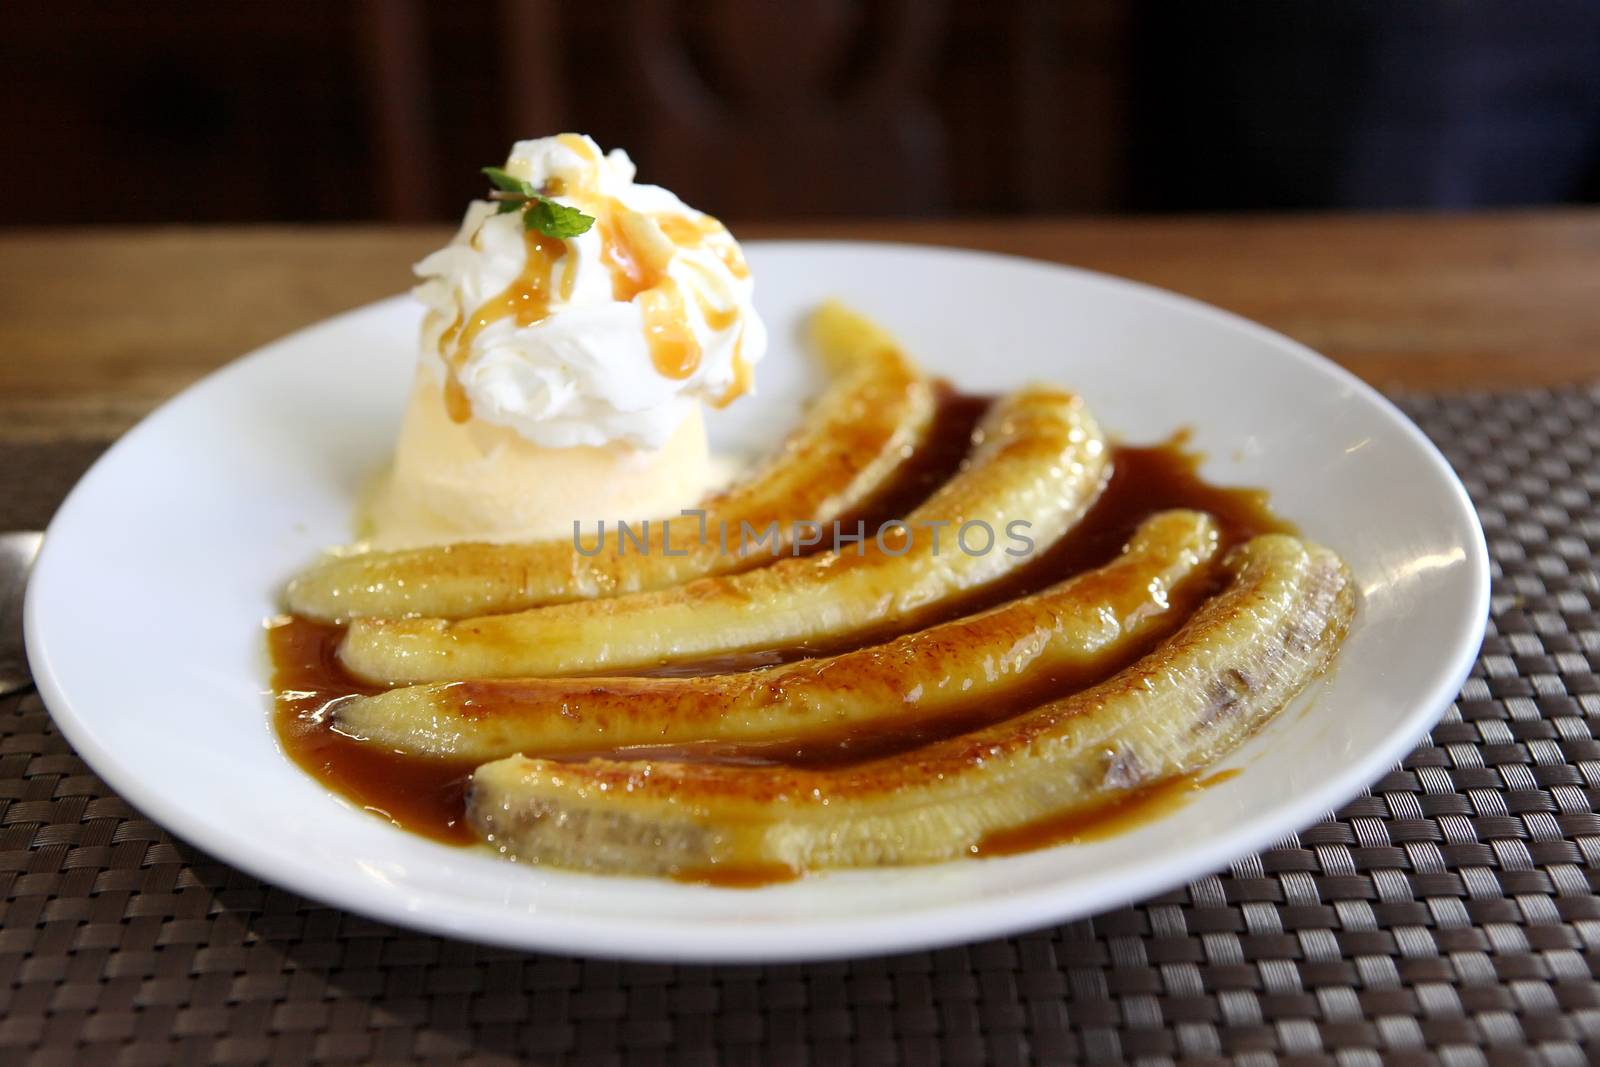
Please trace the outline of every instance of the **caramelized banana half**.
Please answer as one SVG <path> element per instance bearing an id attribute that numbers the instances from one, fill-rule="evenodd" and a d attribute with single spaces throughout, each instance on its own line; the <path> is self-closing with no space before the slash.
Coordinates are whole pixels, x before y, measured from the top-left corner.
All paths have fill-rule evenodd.
<path id="1" fill-rule="evenodd" d="M 458 618 L 669 587 L 703 576 L 743 571 L 771 559 L 770 552 L 728 553 L 705 530 L 778 527 L 778 548 L 786 549 L 797 521 L 829 522 L 856 508 L 884 488 L 911 455 L 927 431 L 937 405 L 936 388 L 881 329 L 837 304 L 826 304 L 813 314 L 809 332 L 833 380 L 807 413 L 802 427 L 747 479 L 704 503 L 706 514 L 653 522 L 643 544 L 623 543 L 614 527 L 601 540 L 590 532 L 579 549 L 571 537 L 523 544 L 473 543 L 332 557 L 290 582 L 286 596 L 290 611 L 322 621 L 370 616 Z"/>
<path id="2" fill-rule="evenodd" d="M 340 732 L 415 754 L 487 761 L 515 754 L 553 755 L 639 745 L 752 744 L 825 742 L 845 733 L 900 728 L 936 721 L 986 705 L 1016 706 L 1041 689 L 1106 669 L 1098 665 L 1122 662 L 1184 609 L 1176 587 L 1204 572 L 1218 550 L 1218 529 L 1208 515 L 1172 510 L 1145 521 L 1118 559 L 1038 593 L 874 647 L 744 673 L 699 677 L 486 680 L 407 687 L 345 701 L 334 712 Z"/>
<path id="3" fill-rule="evenodd" d="M 391 684 L 498 677 L 507 678 L 624 671 L 736 652 L 839 641 L 912 622 L 919 614 L 1001 577 L 1021 564 L 1029 554 L 1006 543 L 1008 530 L 1021 519 L 1036 547 L 1048 546 L 1077 521 L 1102 489 L 1109 471 L 1109 448 L 1081 399 L 1052 387 L 1032 386 L 997 402 L 973 433 L 973 449 L 962 469 L 884 538 L 872 538 L 819 555 L 785 558 L 759 570 L 698 580 L 668 589 L 461 620 L 353 620 L 340 648 L 341 661 L 357 677 Z M 971 531 L 970 552 L 960 547 L 963 528 Z"/>
<path id="4" fill-rule="evenodd" d="M 700 870 L 713 865 L 780 865 L 797 870 L 924 863 L 966 856 L 988 835 L 1060 813 L 1094 806 L 1124 791 L 1205 766 L 1270 718 L 1330 662 L 1352 617 L 1356 598 L 1348 572 L 1335 554 L 1283 534 L 1252 539 L 1229 555 L 1230 583 L 1159 649 L 1107 682 L 993 726 L 901 754 L 845 768 L 817 769 L 609 760 L 568 763 L 513 757 L 479 767 L 473 778 L 467 817 L 487 841 L 512 860 L 605 872 L 663 874 Z"/>

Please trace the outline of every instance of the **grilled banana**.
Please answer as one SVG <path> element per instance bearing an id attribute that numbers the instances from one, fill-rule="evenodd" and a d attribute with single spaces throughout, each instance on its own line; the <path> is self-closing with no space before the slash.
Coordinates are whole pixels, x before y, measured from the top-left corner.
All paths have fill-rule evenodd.
<path id="1" fill-rule="evenodd" d="M 1123 659 L 1182 608 L 1173 598 L 1174 587 L 1203 571 L 1218 549 L 1218 527 L 1206 514 L 1175 510 L 1146 520 L 1118 559 L 1036 594 L 870 648 L 746 673 L 700 677 L 487 680 L 406 687 L 342 702 L 334 711 L 339 730 L 395 750 L 484 762 L 517 753 L 550 755 L 638 745 L 803 743 L 837 737 L 840 733 L 933 721 L 985 704 L 1015 704 L 1045 683 L 1086 675 L 1100 664 Z"/>
<path id="2" fill-rule="evenodd" d="M 593 760 L 574 764 L 513 757 L 482 766 L 474 774 L 467 816 L 476 830 L 504 855 L 520 861 L 611 872 L 662 874 L 724 865 L 780 865 L 798 870 L 933 862 L 967 855 L 986 835 L 1111 798 L 1124 791 L 1198 768 L 1232 747 L 1280 709 L 1331 660 L 1354 612 L 1355 593 L 1345 567 L 1333 553 L 1284 535 L 1266 535 L 1229 553 L 1230 584 L 1158 650 L 1107 682 L 991 727 L 849 768 L 822 770 L 665 762 Z"/>
<path id="3" fill-rule="evenodd" d="M 800 519 L 828 523 L 872 498 L 906 461 L 926 431 L 936 407 L 936 389 L 887 335 L 863 318 L 836 304 L 827 304 L 812 316 L 809 333 L 833 380 L 808 413 L 805 424 L 750 478 L 705 503 L 706 517 L 686 516 L 652 523 L 643 544 L 623 543 L 613 527 L 601 542 L 591 533 L 580 551 L 571 538 L 523 544 L 466 544 L 332 557 L 290 582 L 286 596 L 291 611 L 319 620 L 372 616 L 426 616 L 454 618 L 524 609 L 538 605 L 666 588 L 702 576 L 746 570 L 771 557 L 725 551 L 704 530 L 778 527 L 781 548 Z"/>
<path id="4" fill-rule="evenodd" d="M 1054 388 L 1034 385 L 996 403 L 974 432 L 972 452 L 962 469 L 885 537 L 813 556 L 783 559 L 759 570 L 701 579 L 674 588 L 455 621 L 355 619 L 339 650 L 343 665 L 358 677 L 392 684 L 494 677 L 522 677 L 623 671 L 735 652 L 840 640 L 904 625 L 922 612 L 1012 572 L 1028 554 L 1003 540 L 1014 522 L 1028 522 L 1027 534 L 1037 546 L 1049 545 L 1078 520 L 1103 486 L 1109 469 L 1109 448 L 1080 399 Z M 970 528 L 973 550 L 988 544 L 988 551 L 967 551 L 961 539 Z"/>

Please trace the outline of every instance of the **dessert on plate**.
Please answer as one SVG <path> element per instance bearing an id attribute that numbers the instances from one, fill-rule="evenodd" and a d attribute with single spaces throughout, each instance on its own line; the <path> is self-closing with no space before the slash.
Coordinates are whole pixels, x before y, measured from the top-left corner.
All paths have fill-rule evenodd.
<path id="1" fill-rule="evenodd" d="M 418 263 L 422 351 L 390 470 L 365 504 L 361 540 L 316 562 L 287 585 L 288 614 L 271 628 L 278 732 L 291 756 L 336 790 L 404 827 L 531 864 L 749 886 L 826 869 L 945 861 L 1081 839 L 1102 816 L 1155 808 L 1206 782 L 1205 771 L 1294 699 L 1332 660 L 1357 607 L 1354 585 L 1337 554 L 1300 538 L 1255 492 L 1206 485 L 1181 440 L 1143 449 L 1114 443 L 1071 391 L 1043 382 L 997 398 L 966 395 L 924 373 L 890 336 L 841 302 L 817 307 L 806 325 L 806 346 L 826 377 L 782 446 L 728 482 L 708 447 L 704 420 L 751 389 L 768 342 L 741 247 L 720 223 L 659 188 L 638 183 L 627 155 L 566 134 L 516 144 L 449 245 Z"/>
<path id="2" fill-rule="evenodd" d="M 738 245 L 716 220 L 693 210 L 665 189 L 634 183 L 634 167 L 623 152 L 604 155 L 590 138 L 570 134 L 518 143 L 502 168 L 489 168 L 496 198 L 472 203 L 454 240 L 418 263 L 415 295 L 425 307 L 422 354 L 389 475 L 370 503 L 369 541 L 377 549 L 467 541 L 511 541 L 563 536 L 575 517 L 593 514 L 630 520 L 675 513 L 703 496 L 712 480 L 702 408 L 729 404 L 750 387 L 752 370 L 767 348 L 763 324 L 751 305 L 752 284 Z"/>

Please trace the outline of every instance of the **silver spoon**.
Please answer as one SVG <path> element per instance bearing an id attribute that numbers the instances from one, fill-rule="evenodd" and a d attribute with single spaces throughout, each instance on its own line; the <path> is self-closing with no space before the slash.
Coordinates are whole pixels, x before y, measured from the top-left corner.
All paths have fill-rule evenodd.
<path id="1" fill-rule="evenodd" d="M 0 697 L 28 687 L 32 680 L 24 646 L 23 625 L 23 604 L 28 575 L 42 543 L 43 534 L 35 531 L 0 533 Z"/>

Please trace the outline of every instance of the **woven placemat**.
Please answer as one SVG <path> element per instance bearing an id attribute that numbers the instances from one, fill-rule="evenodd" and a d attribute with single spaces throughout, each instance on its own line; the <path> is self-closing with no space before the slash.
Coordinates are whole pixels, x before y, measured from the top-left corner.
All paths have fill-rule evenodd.
<path id="1" fill-rule="evenodd" d="M 1600 1045 L 1600 906 L 1593 867 L 1600 858 L 1600 749 L 1592 724 L 1600 709 L 1600 392 L 1569 390 L 1404 401 L 1462 472 L 1482 515 L 1497 569 L 1489 638 L 1472 678 L 1427 742 L 1345 809 L 1269 850 L 1160 898 L 1026 936 L 931 952 L 817 965 L 720 967 L 635 965 L 526 954 L 421 936 L 333 911 L 258 882 L 170 838 L 107 790 L 57 735 L 36 694 L 0 702 L 0 1061 L 81 1064 L 433 1062 L 855 1064 L 981 1064 L 1203 1060 L 1365 1063 L 1584 1063 Z M 0 469 L 28 490 L 0 497 L 0 527 L 37 523 L 92 455 L 80 447 L 0 449 Z"/>

